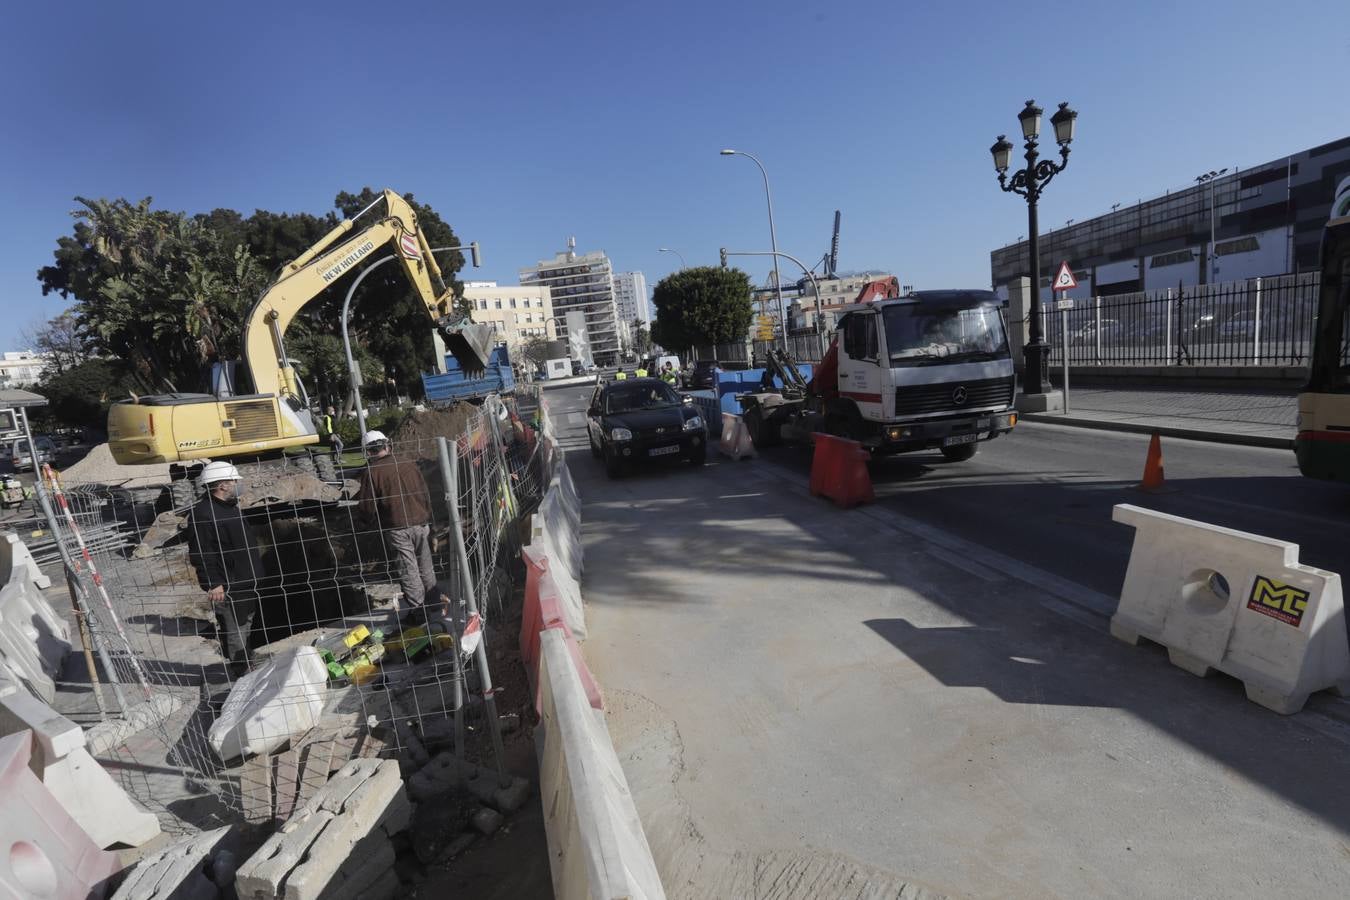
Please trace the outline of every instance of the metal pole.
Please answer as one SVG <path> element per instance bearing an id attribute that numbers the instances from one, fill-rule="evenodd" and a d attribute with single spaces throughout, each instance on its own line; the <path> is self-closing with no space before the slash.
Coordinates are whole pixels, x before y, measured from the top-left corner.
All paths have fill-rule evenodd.
<path id="1" fill-rule="evenodd" d="M 492 740 L 500 786 L 505 787 L 511 783 L 505 767 L 504 751 L 486 651 L 487 628 L 480 615 L 471 578 L 461 523 L 457 493 L 458 479 L 458 453 L 450 454 L 446 437 L 437 436 L 437 444 L 442 476 L 446 483 L 446 495 L 452 537 L 460 570 L 465 574 L 464 589 L 461 600 L 466 604 L 470 618 L 479 617 L 481 636 L 475 651 L 475 660 L 478 666 L 485 711 Z M 480 529 L 482 523 L 475 523 Z"/>
<path id="2" fill-rule="evenodd" d="M 348 327 L 350 303 L 359 284 L 379 266 L 397 259 L 397 255 L 390 255 L 372 264 L 361 273 L 349 288 L 342 307 L 341 319 L 343 342 L 352 394 L 355 404 L 360 434 L 362 441 L 367 430 L 367 424 L 359 389 L 362 383 L 359 369 L 356 364 L 352 352 Z"/>
<path id="3" fill-rule="evenodd" d="M 1259 366 L 1261 359 L 1261 313 L 1262 279 L 1258 276 L 1255 281 L 1255 299 L 1253 353 L 1253 363 Z"/>
<path id="4" fill-rule="evenodd" d="M 819 290 L 818 283 L 813 273 L 798 259 L 792 255 L 774 250 L 770 251 L 729 251 L 725 251 L 727 256 L 755 256 L 772 255 L 775 259 L 775 267 L 777 263 L 777 258 L 781 256 L 790 260 L 799 266 L 812 284 L 817 299 L 816 304 L 817 309 L 816 328 L 817 333 L 820 333 L 819 322 Z M 786 333 L 784 331 L 784 349 L 787 349 Z"/>
<path id="5" fill-rule="evenodd" d="M 681 269 L 687 268 L 687 264 L 684 258 L 680 252 L 672 248 L 658 248 L 658 252 L 666 252 L 673 253 L 680 259 Z"/>
<path id="6" fill-rule="evenodd" d="M 741 155 L 751 159 L 760 169 L 764 183 L 771 238 L 771 246 L 774 256 L 774 263 L 775 293 L 779 308 L 784 350 L 787 346 L 787 322 L 786 311 L 781 290 L 781 281 L 777 258 L 776 234 L 774 221 L 770 187 L 766 169 L 757 157 L 752 154 L 742 151 L 732 151 L 737 155 Z"/>
<path id="7" fill-rule="evenodd" d="M 36 449 L 25 407 L 18 407 L 23 429 L 34 464 L 34 486 L 42 511 L 54 538 L 54 542 L 67 574 L 68 582 L 72 579 L 79 588 L 77 595 L 81 611 L 87 622 L 90 616 L 87 596 L 83 586 L 76 576 L 77 568 L 62 539 L 58 521 L 42 479 Z M 94 638 L 95 649 L 106 671 L 107 677 L 116 697 L 120 710 L 126 711 L 127 705 L 117 672 L 102 640 Z"/>
<path id="8" fill-rule="evenodd" d="M 1069 401 L 1069 352 L 1068 329 L 1068 308 L 1061 309 L 1062 316 L 1061 323 L 1062 330 L 1063 370 L 1063 399 L 1064 403 L 1063 412 L 1067 416 L 1070 410 Z M 1098 345 L 1100 345 L 1100 330 L 1098 330 Z"/>
<path id="9" fill-rule="evenodd" d="M 1166 294 L 1166 353 L 1164 365 L 1171 364 L 1172 356 L 1172 290 L 1168 288 Z"/>
<path id="10" fill-rule="evenodd" d="M 1097 364 L 1101 364 L 1102 360 L 1101 339 L 1101 296 L 1095 297 L 1095 323 L 1096 345 L 1096 356 Z"/>
<path id="11" fill-rule="evenodd" d="M 1215 262 L 1216 257 L 1215 252 L 1215 183 L 1218 179 L 1211 179 L 1211 229 L 1209 249 L 1209 272 L 1208 283 L 1212 285 L 1215 280 L 1216 271 Z"/>
<path id="12" fill-rule="evenodd" d="M 1027 197 L 1028 210 L 1029 262 L 1031 278 L 1030 330 L 1029 341 L 1024 350 L 1025 370 L 1025 384 L 1024 393 L 1035 394 L 1045 393 L 1043 370 L 1048 349 L 1044 341 L 1041 313 L 1037 196 L 1035 186 L 1035 165 L 1038 158 L 1036 141 L 1027 141 L 1027 163 L 1026 176 L 1029 187 Z"/>

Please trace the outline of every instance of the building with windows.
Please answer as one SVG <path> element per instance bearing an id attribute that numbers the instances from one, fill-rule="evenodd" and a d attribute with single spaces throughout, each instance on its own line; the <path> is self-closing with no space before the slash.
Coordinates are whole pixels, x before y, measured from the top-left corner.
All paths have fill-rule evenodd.
<path id="1" fill-rule="evenodd" d="M 547 260 L 520 269 L 520 281 L 523 286 L 548 288 L 556 316 L 563 317 L 570 311 L 584 312 L 590 348 L 595 364 L 603 366 L 617 364 L 620 356 L 619 332 L 612 263 L 603 251 L 577 255 L 575 248 L 575 238 L 568 238 L 568 249 Z M 566 338 L 566 325 L 560 320 L 558 331 L 559 338 Z"/>
<path id="2" fill-rule="evenodd" d="M 1194 185 L 1040 234 L 1040 282 L 1042 299 L 1050 298 L 1050 281 L 1062 261 L 1069 261 L 1079 285 L 1066 296 L 1080 298 L 1226 282 L 1309 271 L 1317 268 L 1321 228 L 1327 220 L 1336 184 L 1350 172 L 1350 137 L 1246 169 L 1225 169 Z M 1023 240 L 991 252 L 992 286 L 1006 299 L 1008 284 L 1028 274 L 1028 242 Z"/>
<path id="3" fill-rule="evenodd" d="M 513 285 L 501 286 L 495 281 L 472 281 L 464 283 L 464 296 L 472 305 L 472 318 L 475 323 L 493 324 L 496 328 L 498 341 L 506 343 L 513 359 L 519 359 L 519 348 L 524 341 L 533 337 L 542 337 L 550 340 L 556 337 L 555 323 L 546 321 L 554 315 L 549 287 Z"/>
<path id="4" fill-rule="evenodd" d="M 644 274 L 639 271 L 613 274 L 614 291 L 617 313 L 620 322 L 630 327 L 634 321 L 641 321 L 644 327 L 650 329 L 652 315 L 648 299 L 647 286 Z"/>
<path id="5" fill-rule="evenodd" d="M 838 310 L 855 302 L 864 286 L 873 281 L 892 277 L 890 273 L 878 271 L 868 271 L 860 273 L 845 273 L 833 278 L 818 278 L 820 297 L 816 298 L 812 282 L 805 279 L 797 283 L 789 311 L 794 331 L 814 331 L 818 312 L 821 316 L 821 330 L 832 330 Z"/>
<path id="6" fill-rule="evenodd" d="M 3 359 L 0 359 L 0 387 L 13 388 L 37 384 L 50 363 L 48 355 L 29 351 L 3 352 Z"/>

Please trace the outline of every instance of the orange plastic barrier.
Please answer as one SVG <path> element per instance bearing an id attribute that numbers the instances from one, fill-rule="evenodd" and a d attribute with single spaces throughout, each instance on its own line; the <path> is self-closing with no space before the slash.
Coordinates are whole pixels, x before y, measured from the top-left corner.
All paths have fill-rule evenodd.
<path id="1" fill-rule="evenodd" d="M 604 708 L 602 694 L 581 653 L 580 648 L 565 620 L 562 610 L 561 596 L 549 570 L 551 560 L 526 548 L 523 555 L 526 565 L 526 583 L 520 637 L 521 657 L 535 695 L 536 711 L 540 709 L 541 698 L 538 678 L 541 632 L 547 629 L 556 629 L 562 633 L 592 708 L 599 710 Z"/>
<path id="2" fill-rule="evenodd" d="M 857 442 L 822 433 L 815 433 L 813 459 L 810 480 L 811 495 L 827 497 L 844 509 L 874 501 L 875 497 L 867 466 L 871 455 Z"/>

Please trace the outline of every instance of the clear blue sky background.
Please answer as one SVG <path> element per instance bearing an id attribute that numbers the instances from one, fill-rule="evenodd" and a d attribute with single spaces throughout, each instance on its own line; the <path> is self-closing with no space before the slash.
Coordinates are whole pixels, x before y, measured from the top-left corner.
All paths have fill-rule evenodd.
<path id="1" fill-rule="evenodd" d="M 0 83 L 7 85 L 0 158 L 6 224 L 0 247 L 0 348 L 18 349 L 22 331 L 61 311 L 61 298 L 42 297 L 34 275 L 71 224 L 72 196 L 153 197 L 157 207 L 196 212 L 221 207 L 323 213 L 339 190 L 390 186 L 435 206 L 463 237 L 483 244 L 486 266 L 461 276 L 516 283 L 518 267 L 552 255 L 574 234 L 581 250 L 605 249 L 620 270 L 642 270 L 652 285 L 677 265 L 659 246 L 677 247 L 691 265 L 716 263 L 718 246 L 766 250 L 768 234 L 760 174 L 749 160 L 717 156 L 723 146 L 760 155 L 771 175 L 780 249 L 812 262 L 827 250 L 834 209 L 842 209 L 841 269 L 887 268 L 919 287 L 988 286 L 990 250 L 1025 233 L 1025 205 L 997 189 L 988 149 L 998 132 L 1014 133 L 1023 100 L 1068 101 L 1081 113 L 1071 166 L 1045 194 L 1041 223 L 1051 226 L 1184 185 L 1200 170 L 1262 162 L 1350 134 L 1350 45 L 1345 2 L 1037 3 L 1033 38 L 1016 3 L 764 2 L 602 3 L 10 3 L 0 38 Z M 768 262 L 748 261 L 743 265 L 762 280 Z"/>

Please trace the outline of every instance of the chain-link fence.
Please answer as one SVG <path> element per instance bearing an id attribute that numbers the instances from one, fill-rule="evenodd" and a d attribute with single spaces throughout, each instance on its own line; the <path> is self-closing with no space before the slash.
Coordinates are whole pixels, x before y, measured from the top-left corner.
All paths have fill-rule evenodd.
<path id="1" fill-rule="evenodd" d="M 519 577 L 520 518 L 537 506 L 549 472 L 538 434 L 549 425 L 536 393 L 526 392 L 520 403 L 492 396 L 482 404 L 410 414 L 375 453 L 346 452 L 317 467 L 311 457 L 236 463 L 238 488 L 193 486 L 108 481 L 59 484 L 54 493 L 60 540 L 74 562 L 71 587 L 81 600 L 89 635 L 101 665 L 89 665 L 90 682 L 111 682 L 117 698 L 99 698 L 115 717 L 132 718 L 151 707 L 153 726 L 120 750 L 122 775 L 139 799 L 158 810 L 170 801 L 153 773 L 174 773 L 213 795 L 224 819 L 248 814 L 260 778 L 271 779 L 266 794 L 281 803 L 275 780 L 287 769 L 302 795 L 306 767 L 340 766 L 352 755 L 417 756 L 439 746 L 500 771 L 503 761 L 492 675 L 516 679 L 518 672 L 489 672 L 489 661 L 512 642 L 486 625 L 504 620 Z"/>

